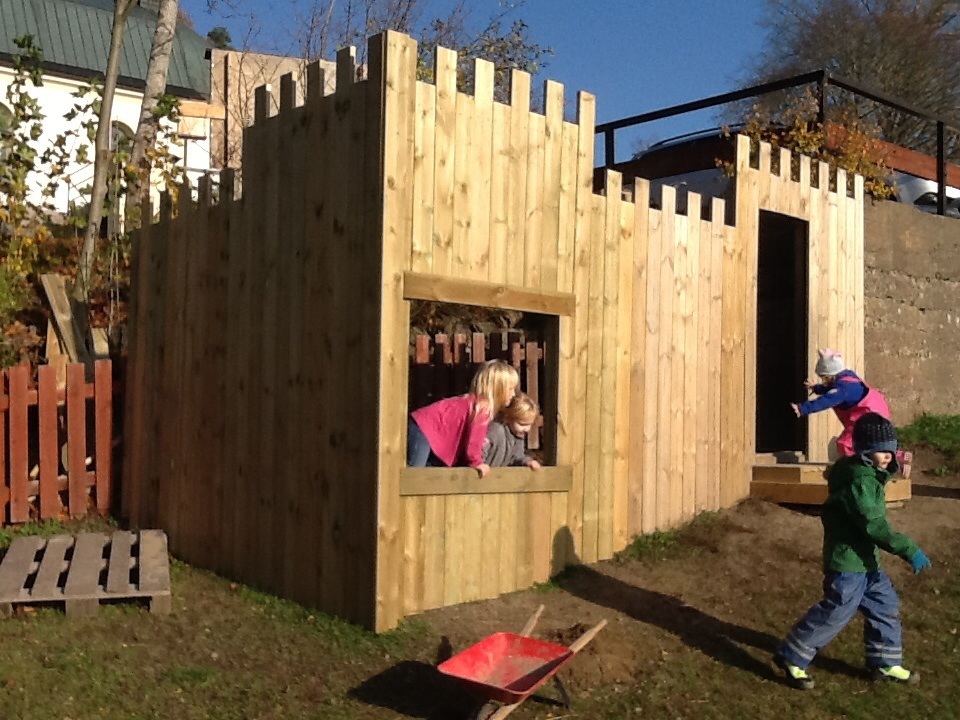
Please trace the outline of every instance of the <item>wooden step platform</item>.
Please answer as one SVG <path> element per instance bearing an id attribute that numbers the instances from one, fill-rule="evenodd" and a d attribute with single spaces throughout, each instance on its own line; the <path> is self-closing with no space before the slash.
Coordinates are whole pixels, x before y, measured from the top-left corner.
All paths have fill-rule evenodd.
<path id="1" fill-rule="evenodd" d="M 16 537 L 0 563 L 0 617 L 10 617 L 15 605 L 29 605 L 63 601 L 67 616 L 96 616 L 102 601 L 142 598 L 148 599 L 150 612 L 169 613 L 171 607 L 169 565 L 166 533 L 158 530 L 144 530 L 139 532 L 83 533 L 76 536 L 60 535 L 47 539 L 37 536 Z"/>
<path id="2" fill-rule="evenodd" d="M 825 463 L 789 463 L 770 465 L 754 465 L 750 491 L 751 496 L 776 503 L 811 505 L 822 505 L 828 497 L 828 488 L 825 474 L 829 465 Z M 909 480 L 900 479 L 889 482 L 886 487 L 886 500 L 888 504 L 902 502 L 911 498 L 911 484 Z"/>

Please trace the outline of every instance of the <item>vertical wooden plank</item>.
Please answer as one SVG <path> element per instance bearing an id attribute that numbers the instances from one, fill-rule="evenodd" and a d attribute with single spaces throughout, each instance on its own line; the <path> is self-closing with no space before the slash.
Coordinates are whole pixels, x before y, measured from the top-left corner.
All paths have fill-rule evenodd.
<path id="1" fill-rule="evenodd" d="M 519 536 L 515 529 L 518 528 L 519 506 L 519 494 L 506 494 L 501 497 L 500 510 L 500 522 L 501 532 L 499 552 L 499 564 L 498 573 L 500 593 L 511 592 L 519 587 L 517 576 Z"/>
<path id="2" fill-rule="evenodd" d="M 547 80 L 544 85 L 545 123 L 543 161 L 542 200 L 542 248 L 541 287 L 548 290 L 558 289 L 560 253 L 560 213 L 561 169 L 563 138 L 563 115 L 564 89 L 562 84 Z M 569 251 L 564 241 L 564 260 Z"/>
<path id="3" fill-rule="evenodd" d="M 87 500 L 85 459 L 86 455 L 86 435 L 85 390 L 84 369 L 82 364 L 70 364 L 67 369 L 66 407 L 68 436 L 68 467 L 69 509 L 71 516 L 81 516 L 86 512 Z M 13 467 L 13 454 L 11 441 L 11 466 Z M 13 395 L 11 391 L 11 404 L 13 407 Z M 13 427 L 11 427 L 11 440 L 13 436 Z"/>
<path id="4" fill-rule="evenodd" d="M 414 214 L 413 219 L 411 268 L 415 271 L 428 273 L 432 271 L 432 259 L 434 244 L 434 207 L 435 189 L 436 115 L 437 91 L 436 86 L 418 81 L 416 88 L 416 129 L 414 155 L 413 202 Z"/>
<path id="5" fill-rule="evenodd" d="M 711 300 L 709 354 L 710 360 L 708 385 L 710 389 L 708 409 L 710 421 L 709 430 L 710 449 L 709 454 L 710 489 L 709 504 L 711 510 L 719 509 L 721 501 L 720 493 L 722 472 L 721 455 L 721 437 L 723 430 L 721 423 L 721 397 L 723 358 L 721 349 L 723 308 L 724 304 L 723 287 L 723 274 L 724 248 L 727 243 L 727 236 L 732 234 L 733 230 L 725 225 L 725 201 L 714 198 L 713 203 L 711 230 L 711 265 L 710 296 Z"/>
<path id="6" fill-rule="evenodd" d="M 544 193 L 544 153 L 545 117 L 537 113 L 529 113 L 526 187 L 524 237 L 524 284 L 529 287 L 539 288 L 541 284 L 542 267 L 544 251 L 544 242 L 542 233 Z"/>
<path id="7" fill-rule="evenodd" d="M 48 365 L 38 367 L 38 403 L 39 437 L 39 502 L 40 518 L 44 520 L 56 518 L 62 509 L 57 488 L 59 459 L 58 436 L 58 412 L 56 367 Z"/>
<path id="8" fill-rule="evenodd" d="M 766 149 L 768 170 L 764 170 L 764 149 L 761 143 L 761 166 L 759 171 L 747 175 L 749 182 L 738 190 L 738 204 L 737 223 L 744 249 L 746 284 L 744 367 L 743 433 L 742 440 L 742 466 L 738 470 L 737 492 L 739 497 L 745 497 L 749 492 L 749 485 L 755 453 L 757 386 L 756 355 L 759 233 L 759 221 L 761 184 L 765 190 L 774 182 L 770 177 L 769 164 L 770 149 Z M 740 189 L 747 196 L 740 202 Z"/>
<path id="9" fill-rule="evenodd" d="M 457 53 L 446 48 L 436 47 L 434 75 L 436 84 L 436 125 L 434 150 L 436 167 L 434 182 L 434 220 L 433 271 L 439 274 L 450 274 L 454 228 L 455 169 L 456 153 Z"/>
<path id="10" fill-rule="evenodd" d="M 749 166 L 750 139 L 739 135 L 737 147 L 736 229 L 726 237 L 723 265 L 723 289 L 721 399 L 722 456 L 721 503 L 723 507 L 730 506 L 742 496 L 747 477 L 744 454 L 745 446 L 745 384 L 755 382 L 755 378 L 745 376 L 746 328 L 747 320 L 745 316 L 751 309 L 746 297 L 747 293 L 746 246 L 751 237 L 756 238 L 757 216 L 757 193 L 756 174 Z"/>
<path id="11" fill-rule="evenodd" d="M 599 559 L 600 495 L 603 468 L 601 426 L 604 400 L 602 395 L 605 245 L 605 218 L 607 205 L 617 199 L 594 196 L 591 203 L 591 247 L 589 263 L 589 283 L 587 313 L 586 368 L 586 401 L 585 414 L 583 504 L 583 539 L 581 559 L 585 562 L 593 562 Z"/>
<path id="12" fill-rule="evenodd" d="M 502 524 L 503 517 L 501 504 L 502 496 L 498 494 L 482 495 L 480 558 L 479 557 L 480 577 L 479 597 L 483 599 L 495 598 L 500 592 L 500 556 L 501 540 L 505 533 Z"/>
<path id="13" fill-rule="evenodd" d="M 672 468 L 673 403 L 677 400 L 673 395 L 673 337 L 675 312 L 674 308 L 676 291 L 675 281 L 676 233 L 676 211 L 675 188 L 668 186 L 662 186 L 662 200 L 661 235 L 659 265 L 659 309 L 657 411 L 654 417 L 660 424 L 657 434 L 656 527 L 667 527 L 674 522 L 672 515 L 672 488 L 677 479 Z"/>
<path id="14" fill-rule="evenodd" d="M 21 364 L 8 369 L 9 396 L 9 471 L 10 493 L 10 523 L 25 523 L 29 518 L 28 481 L 28 411 L 27 386 L 29 375 L 29 367 Z M 80 368 L 82 381 L 82 366 L 69 365 L 67 371 L 70 378 L 71 369 Z M 74 514 L 73 496 L 73 485 L 71 482 L 71 513 Z M 81 446 L 80 468 L 83 469 L 83 450 Z M 75 448 L 71 445 L 71 454 Z M 77 506 L 85 508 L 85 504 Z"/>
<path id="15" fill-rule="evenodd" d="M 526 212 L 527 164 L 529 143 L 530 101 L 530 74 L 514 69 L 510 76 L 510 154 L 508 190 L 509 194 L 509 202 L 507 216 L 507 257 L 512 259 L 506 263 L 507 283 L 519 285 L 524 284 L 524 263 L 516 261 L 520 257 L 525 257 L 523 249 L 524 245 Z"/>
<path id="16" fill-rule="evenodd" d="M 698 417 L 701 413 L 702 390 L 698 382 L 698 374 L 700 359 L 700 343 L 699 332 L 700 316 L 698 305 L 701 284 L 705 284 L 700 265 L 701 213 L 701 199 L 698 194 L 688 193 L 687 221 L 688 225 L 686 269 L 686 296 L 683 320 L 684 324 L 684 426 L 683 475 L 684 479 L 683 494 L 683 518 L 691 518 L 696 513 L 697 477 L 697 459 L 705 450 L 700 442 Z"/>
<path id="17" fill-rule="evenodd" d="M 614 507 L 617 500 L 614 493 L 616 464 L 617 400 L 617 356 L 618 352 L 617 307 L 619 300 L 620 269 L 619 260 L 622 245 L 626 243 L 622 233 L 622 180 L 619 173 L 608 172 L 606 180 L 607 192 L 603 230 L 603 258 L 600 360 L 600 389 L 601 403 L 599 429 L 600 472 L 598 478 L 598 558 L 605 559 L 611 557 L 614 550 Z"/>
<path id="18" fill-rule="evenodd" d="M 491 191 L 494 77 L 494 63 L 481 59 L 474 59 L 474 101 L 470 148 L 470 170 L 472 175 L 470 191 L 472 195 L 470 205 L 473 220 L 469 234 L 469 264 L 468 277 L 486 280 L 489 274 Z"/>
<path id="19" fill-rule="evenodd" d="M 670 479 L 670 522 L 673 526 L 684 518 L 684 492 L 688 479 L 685 475 L 685 457 L 686 447 L 689 443 L 686 433 L 684 404 L 686 373 L 685 339 L 688 321 L 689 284 L 688 251 L 688 218 L 678 213 L 674 218 L 674 290 L 672 319 L 671 364 L 671 409 L 670 428 L 671 438 L 669 467 Z"/>
<path id="20" fill-rule="evenodd" d="M 131 561 L 132 557 L 131 552 L 133 545 L 134 537 L 132 533 L 125 531 L 112 533 L 110 541 L 110 553 L 107 565 L 107 578 L 105 589 L 107 593 L 121 593 L 128 592 L 132 589 L 130 579 Z"/>
<path id="21" fill-rule="evenodd" d="M 425 530 L 423 538 L 423 553 L 421 561 L 424 567 L 423 598 L 423 609 L 431 609 L 442 605 L 445 579 L 444 567 L 445 545 L 445 505 L 443 496 L 432 496 L 425 498 Z"/>
<path id="22" fill-rule="evenodd" d="M 629 348 L 627 386 L 629 390 L 629 408 L 627 412 L 628 471 L 626 540 L 643 532 L 643 494 L 646 463 L 644 458 L 645 412 L 646 395 L 647 289 L 649 279 L 647 274 L 649 231 L 649 181 L 634 177 L 634 224 L 630 266 L 621 270 L 630 276 L 630 293 L 622 297 L 622 303 L 629 303 L 627 337 L 621 341 Z"/>
<path id="23" fill-rule="evenodd" d="M 557 215 L 557 263 L 557 289 L 562 292 L 572 292 L 574 273 L 574 246 L 578 159 L 578 126 L 567 122 L 561 122 L 562 133 L 559 176 L 557 180 L 559 184 Z M 552 215 L 547 224 L 552 227 Z M 553 108 L 548 103 L 548 112 Z M 548 115 L 548 124 L 552 115 Z"/>
<path id="24" fill-rule="evenodd" d="M 663 211 L 646 207 L 648 222 L 645 230 L 647 237 L 645 315 L 642 334 L 644 350 L 642 410 L 643 414 L 641 502 L 641 522 L 639 531 L 645 533 L 656 529 L 659 512 L 657 485 L 659 481 L 658 459 L 659 441 L 659 385 L 660 379 L 659 352 L 661 328 L 660 323 L 660 312 L 664 297 L 661 291 L 662 259 Z M 636 194 L 637 203 L 646 198 L 649 203 L 649 183 L 644 183 Z"/>
<path id="25" fill-rule="evenodd" d="M 112 493 L 111 461 L 112 445 L 112 366 L 110 360 L 100 360 L 95 363 L 95 425 L 96 481 L 96 507 L 99 514 L 107 514 L 110 509 Z"/>
<path id="26" fill-rule="evenodd" d="M 300 563 L 305 559 L 315 560 L 315 547 L 306 548 L 306 544 L 316 542 L 307 508 L 312 507 L 312 489 L 305 488 L 305 476 L 311 468 L 304 461 L 303 447 L 316 439 L 303 433 L 308 403 L 316 401 L 306 392 L 304 381 L 303 328 L 311 321 L 304 317 L 310 310 L 306 300 L 304 270 L 306 258 L 305 215 L 308 158 L 305 153 L 309 123 L 306 106 L 296 107 L 294 92 L 289 105 L 281 104 L 279 157 L 281 163 L 278 174 L 281 184 L 278 204 L 279 290 L 276 319 L 280 357 L 278 365 L 279 384 L 275 414 L 278 431 L 278 457 L 276 472 L 280 480 L 277 492 L 282 494 L 275 508 L 280 520 L 275 533 L 276 550 L 281 556 L 275 560 L 282 572 L 279 584 L 284 596 L 305 604 L 315 603 L 315 595 L 303 578 L 304 568 Z"/>
<path id="27" fill-rule="evenodd" d="M 865 322 L 864 289 L 864 177 L 858 174 L 855 178 L 855 189 L 851 213 L 854 217 L 854 222 L 852 242 L 852 262 L 854 270 L 853 284 L 854 306 L 854 341 L 855 345 L 854 358 L 856 367 L 866 370 L 864 326 Z"/>
<path id="28" fill-rule="evenodd" d="M 629 477 L 630 471 L 631 373 L 633 293 L 633 285 L 636 271 L 634 261 L 637 242 L 634 236 L 636 228 L 634 203 L 622 202 L 618 246 L 617 298 L 615 324 L 616 331 L 615 350 L 616 354 L 614 408 L 615 417 L 612 539 L 614 551 L 626 546 L 630 537 L 630 500 Z"/>
<path id="29" fill-rule="evenodd" d="M 422 499 L 418 497 L 401 498 L 403 518 L 402 522 L 403 546 L 402 602 L 404 615 L 410 615 L 422 610 L 425 574 L 431 572 L 432 568 L 426 568 L 423 562 L 424 531 L 426 519 L 425 514 L 425 505 Z"/>
<path id="30" fill-rule="evenodd" d="M 711 368 L 718 365 L 719 359 L 713 357 L 710 339 L 712 297 L 711 292 L 713 272 L 713 241 L 712 228 L 716 217 L 711 214 L 711 221 L 699 221 L 696 238 L 698 254 L 697 293 L 695 300 L 696 342 L 697 361 L 695 365 L 696 379 L 696 392 L 694 420 L 696 431 L 694 513 L 712 509 L 710 498 L 711 477 L 717 473 L 717 466 L 710 460 L 710 436 L 718 432 L 718 428 L 711 425 L 710 408 L 714 385 L 711 381 Z M 711 212 L 716 210 L 716 203 L 712 204 Z M 711 202 L 706 197 L 703 202 Z"/>
<path id="31" fill-rule="evenodd" d="M 588 391 L 587 366 L 589 321 L 588 317 L 592 251 L 594 240 L 592 230 L 594 135 L 596 112 L 596 101 L 593 95 L 579 91 L 577 98 L 577 164 L 575 180 L 576 188 L 574 218 L 575 234 L 573 240 L 573 291 L 575 295 L 574 348 L 567 382 L 571 382 L 573 387 L 569 417 L 572 430 L 569 434 L 572 448 L 569 459 L 573 469 L 573 481 L 568 497 L 568 527 L 573 545 L 569 562 L 577 562 L 585 559 L 583 547 L 584 542 L 585 456 L 585 410 Z"/>
<path id="32" fill-rule="evenodd" d="M 492 142 L 490 220 L 488 278 L 491 282 L 502 283 L 507 282 L 507 247 L 509 232 L 508 223 L 510 150 L 510 108 L 500 103 L 494 103 L 492 111 L 493 128 L 491 142 Z"/>
<path id="33" fill-rule="evenodd" d="M 128 354 L 125 383 L 124 436 L 128 441 L 124 449 L 122 476 L 124 480 L 120 511 L 121 517 L 135 524 L 139 522 L 139 501 L 142 482 L 144 443 L 138 439 L 144 437 L 143 425 L 146 394 L 145 368 L 148 363 L 146 339 L 150 331 L 146 323 L 147 304 L 150 300 L 148 293 L 150 274 L 149 252 L 153 225 L 153 210 L 148 196 L 141 207 L 141 228 L 132 236 L 131 265 L 131 305 L 128 316 Z"/>
<path id="34" fill-rule="evenodd" d="M 415 112 L 416 43 L 396 33 L 388 32 L 386 38 L 383 123 L 386 130 L 383 153 L 384 191 L 383 254 L 380 290 L 382 295 L 381 323 L 379 428 L 380 446 L 378 527 L 379 547 L 377 555 L 375 628 L 381 630 L 395 626 L 403 612 L 399 590 L 402 568 L 402 553 L 400 531 L 399 475 L 405 463 L 407 371 L 407 351 L 409 339 L 409 304 L 402 299 L 402 280 L 409 256 L 409 235 L 412 224 L 412 194 L 410 185 L 413 169 L 413 144 Z"/>
<path id="35" fill-rule="evenodd" d="M 456 121 L 455 152 L 456 162 L 454 172 L 455 187 L 454 198 L 453 249 L 451 270 L 456 278 L 469 277 L 472 250 L 470 244 L 473 238 L 473 227 L 476 220 L 476 208 L 472 206 L 478 193 L 474 191 L 474 185 L 479 182 L 474 163 L 476 158 L 473 154 L 474 130 L 476 104 L 475 97 L 459 92 L 456 99 Z"/>

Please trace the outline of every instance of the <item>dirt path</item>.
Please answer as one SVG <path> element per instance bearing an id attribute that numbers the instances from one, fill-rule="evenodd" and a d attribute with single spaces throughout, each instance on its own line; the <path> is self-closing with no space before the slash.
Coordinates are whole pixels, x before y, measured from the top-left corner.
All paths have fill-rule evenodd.
<path id="1" fill-rule="evenodd" d="M 781 686 L 768 660 L 792 622 L 820 597 L 822 529 L 817 513 L 749 500 L 732 510 L 709 515 L 647 550 L 639 559 L 613 560 L 578 569 L 562 580 L 559 587 L 517 593 L 495 600 L 441 609 L 420 616 L 434 629 L 432 635 L 457 651 L 498 630 L 519 628 L 539 603 L 547 605 L 538 627 L 539 636 L 568 643 L 588 626 L 605 617 L 610 624 L 564 672 L 565 682 L 577 702 L 578 717 L 631 717 L 643 707 L 613 709 L 611 695 L 633 696 L 662 673 L 690 672 L 689 693 L 696 694 L 698 683 L 719 680 L 731 670 L 745 688 L 758 681 Z M 937 459 L 920 454 L 912 502 L 888 512 L 895 528 L 914 537 L 935 563 L 935 572 L 915 579 L 908 565 L 888 555 L 884 563 L 903 599 L 907 654 L 916 663 L 918 641 L 910 629 L 913 600 L 956 574 L 950 561 L 960 546 L 960 477 L 936 477 L 922 469 L 937 465 Z M 436 659 L 425 654 L 410 663 L 395 667 L 365 684 L 358 697 L 379 707 L 370 717 L 456 718 L 462 695 L 438 682 L 429 664 Z M 816 663 L 818 673 L 857 684 L 863 680 L 862 660 L 858 656 L 859 630 L 851 629 L 844 633 L 839 653 L 832 644 Z M 523 718 L 564 716 L 560 709 L 529 703 L 511 717 Z M 686 704 L 677 717 L 700 716 L 703 709 Z M 782 688 L 789 708 L 791 690 Z M 598 695 L 591 711 L 590 696 Z"/>

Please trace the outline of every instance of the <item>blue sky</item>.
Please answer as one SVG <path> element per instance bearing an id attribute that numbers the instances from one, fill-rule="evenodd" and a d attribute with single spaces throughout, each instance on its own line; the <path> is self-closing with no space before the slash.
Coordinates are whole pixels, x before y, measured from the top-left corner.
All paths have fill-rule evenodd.
<path id="1" fill-rule="evenodd" d="M 568 102 L 581 88 L 597 95 L 597 120 L 604 122 L 742 87 L 744 64 L 761 49 L 764 31 L 757 24 L 765 8 L 764 0 L 698 0 L 691 2 L 668 0 L 527 0 L 521 15 L 529 26 L 532 39 L 555 50 L 538 80 L 553 79 L 565 85 Z M 618 160 L 640 141 L 650 142 L 717 125 L 716 113 L 706 111 L 646 126 L 641 131 L 617 133 Z M 264 27 L 260 37 L 276 51 L 292 43 L 285 23 L 290 23 L 289 0 L 247 0 Z M 226 25 L 236 40 L 243 37 L 250 22 L 245 18 L 225 18 L 206 12 L 206 0 L 180 0 L 193 17 L 202 35 L 215 25 Z M 469 0 L 473 21 L 483 23 L 498 6 L 497 0 Z M 428 0 L 439 9 L 448 4 L 441 0 Z"/>

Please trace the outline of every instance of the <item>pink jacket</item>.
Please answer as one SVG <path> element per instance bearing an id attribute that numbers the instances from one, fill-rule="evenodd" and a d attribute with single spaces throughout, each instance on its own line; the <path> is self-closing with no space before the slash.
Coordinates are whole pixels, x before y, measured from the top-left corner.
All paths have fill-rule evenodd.
<path id="1" fill-rule="evenodd" d="M 414 411 L 411 415 L 427 439 L 434 454 L 448 466 L 455 466 L 462 459 L 471 467 L 476 467 L 482 463 L 482 449 L 489 423 L 489 417 L 482 413 L 471 421 L 471 417 L 477 398 L 472 395 L 464 395 L 441 400 Z"/>

